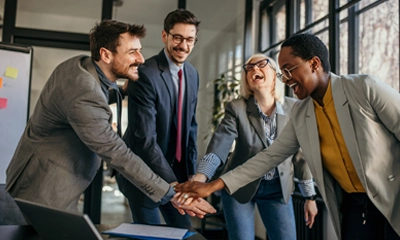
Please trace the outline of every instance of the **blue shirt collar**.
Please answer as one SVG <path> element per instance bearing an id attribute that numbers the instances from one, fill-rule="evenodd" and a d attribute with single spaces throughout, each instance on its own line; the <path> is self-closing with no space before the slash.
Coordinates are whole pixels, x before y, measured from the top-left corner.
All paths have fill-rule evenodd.
<path id="1" fill-rule="evenodd" d="M 173 63 L 169 57 L 169 56 L 165 48 L 164 49 L 164 53 L 168 62 L 169 68 L 172 75 L 173 76 L 178 76 L 178 72 L 181 68 L 182 70 L 182 72 L 184 67 L 184 63 L 179 67 L 174 63 Z"/>
<path id="2" fill-rule="evenodd" d="M 101 69 L 97 64 L 96 62 L 92 60 L 99 78 L 101 84 L 101 88 L 107 99 L 108 101 L 109 97 L 109 89 L 112 88 L 118 90 L 118 87 L 116 82 L 113 82 L 106 77 L 104 73 Z"/>

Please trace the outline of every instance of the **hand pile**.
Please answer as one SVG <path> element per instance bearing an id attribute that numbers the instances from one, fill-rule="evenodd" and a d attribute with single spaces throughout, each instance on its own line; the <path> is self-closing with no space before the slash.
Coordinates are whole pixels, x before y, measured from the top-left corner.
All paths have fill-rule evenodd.
<path id="1" fill-rule="evenodd" d="M 192 185 L 201 182 L 195 182 L 188 181 L 182 184 L 172 183 L 171 185 L 177 193 L 174 197 L 170 200 L 173 205 L 179 212 L 179 213 L 183 215 L 187 213 L 191 216 L 196 216 L 203 219 L 205 215 L 215 213 L 216 211 L 209 203 L 196 193 L 192 192 L 184 192 L 184 190 L 190 189 Z"/>

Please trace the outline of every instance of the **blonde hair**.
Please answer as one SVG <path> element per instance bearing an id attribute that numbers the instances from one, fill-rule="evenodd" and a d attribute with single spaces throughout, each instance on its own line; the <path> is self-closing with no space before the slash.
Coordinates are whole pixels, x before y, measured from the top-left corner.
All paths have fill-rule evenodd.
<path id="1" fill-rule="evenodd" d="M 247 82 L 246 73 L 246 72 L 243 68 L 242 70 L 241 79 L 240 92 L 241 96 L 246 99 L 250 98 L 249 97 L 254 95 L 254 93 L 250 88 Z M 284 89 L 284 84 L 277 80 L 276 73 L 273 80 L 275 86 L 273 91 L 273 95 L 276 101 L 283 103 Z M 268 59 L 270 68 L 272 69 L 277 73 L 280 73 L 280 69 L 278 68 L 276 63 L 275 60 L 270 57 L 263 55 L 265 54 L 258 53 L 253 55 L 244 63 L 246 64 L 250 63 L 253 59 L 258 58 L 263 58 Z"/>

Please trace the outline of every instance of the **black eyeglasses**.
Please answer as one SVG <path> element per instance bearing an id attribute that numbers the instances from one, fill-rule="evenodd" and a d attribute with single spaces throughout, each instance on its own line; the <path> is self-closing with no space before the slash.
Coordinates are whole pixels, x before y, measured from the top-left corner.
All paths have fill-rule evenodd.
<path id="1" fill-rule="evenodd" d="M 173 34 L 169 33 L 167 34 L 171 35 L 174 42 L 174 43 L 179 44 L 180 44 L 185 40 L 186 40 L 186 44 L 190 46 L 191 46 L 195 45 L 198 39 L 193 37 L 184 38 L 184 37 L 178 34 Z"/>
<path id="2" fill-rule="evenodd" d="M 251 63 L 245 64 L 244 63 L 243 68 L 245 71 L 246 72 L 252 71 L 256 65 L 259 68 L 263 68 L 267 66 L 270 62 L 268 59 L 263 59 L 255 63 Z"/>
<path id="3" fill-rule="evenodd" d="M 295 69 L 300 66 L 300 65 L 301 64 L 297 65 L 291 68 L 292 69 L 287 69 L 285 68 L 281 70 L 283 72 L 281 73 L 277 73 L 277 75 L 278 79 L 279 79 L 284 83 L 286 83 L 286 81 L 290 80 L 292 77 L 291 71 Z"/>
<path id="4" fill-rule="evenodd" d="M 305 63 L 306 63 L 306 61 L 304 62 L 299 64 L 289 69 L 286 68 L 282 69 L 281 70 L 282 73 L 277 73 L 277 76 L 280 81 L 284 83 L 285 83 L 292 78 L 292 74 L 291 72 L 298 67 Z"/>

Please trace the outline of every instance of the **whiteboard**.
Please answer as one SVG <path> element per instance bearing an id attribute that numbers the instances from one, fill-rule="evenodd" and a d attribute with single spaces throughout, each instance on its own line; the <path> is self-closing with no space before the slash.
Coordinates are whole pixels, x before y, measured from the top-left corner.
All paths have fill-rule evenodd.
<path id="1" fill-rule="evenodd" d="M 0 42 L 0 184 L 5 184 L 6 176 L 5 172 L 9 163 L 12 158 L 21 136 L 25 128 L 29 115 L 29 108 L 30 90 L 31 76 L 32 56 L 33 52 L 32 47 L 13 44 L 9 44 Z"/>

